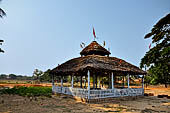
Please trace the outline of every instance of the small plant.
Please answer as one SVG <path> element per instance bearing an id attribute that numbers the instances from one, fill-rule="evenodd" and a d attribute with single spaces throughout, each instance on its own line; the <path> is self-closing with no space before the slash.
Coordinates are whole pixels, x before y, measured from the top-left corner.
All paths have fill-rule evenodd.
<path id="1" fill-rule="evenodd" d="M 17 94 L 17 95 L 30 97 L 35 96 L 44 96 L 51 97 L 52 91 L 50 87 L 15 87 L 10 89 L 5 89 L 1 92 L 4 94 Z"/>

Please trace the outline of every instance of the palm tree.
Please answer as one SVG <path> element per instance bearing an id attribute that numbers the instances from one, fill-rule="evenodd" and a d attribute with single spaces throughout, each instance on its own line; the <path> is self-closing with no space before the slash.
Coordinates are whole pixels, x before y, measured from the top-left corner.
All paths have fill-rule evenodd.
<path id="1" fill-rule="evenodd" d="M 6 14 L 5 12 L 1 7 L 0 9 L 0 18 L 4 18 L 2 17 L 7 15 Z M 1 3 L 2 0 L 0 0 Z"/>
<path id="2" fill-rule="evenodd" d="M 7 15 L 6 14 L 3 10 L 3 9 L 0 8 L 0 18 L 4 18 L 2 17 Z"/>
<path id="3" fill-rule="evenodd" d="M 4 18 L 2 17 L 7 15 L 6 14 L 5 12 L 1 7 L 0 9 L 0 18 Z M 2 45 L 3 40 L 0 39 L 0 45 Z M 1 49 L 0 47 L 0 52 L 5 52 Z M 0 0 L 1 3 L 2 0 Z"/>

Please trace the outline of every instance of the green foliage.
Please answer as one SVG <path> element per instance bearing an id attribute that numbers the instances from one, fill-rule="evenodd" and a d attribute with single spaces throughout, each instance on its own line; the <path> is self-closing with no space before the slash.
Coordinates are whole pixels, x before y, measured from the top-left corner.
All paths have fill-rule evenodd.
<path id="1" fill-rule="evenodd" d="M 6 14 L 5 12 L 1 7 L 0 9 L 0 18 L 4 18 L 2 17 L 7 15 Z M 2 0 L 0 0 L 1 3 Z"/>
<path id="2" fill-rule="evenodd" d="M 43 71 L 36 69 L 35 69 L 33 73 L 33 78 L 35 78 L 36 82 L 39 83 L 41 81 L 39 79 L 41 78 L 39 77 L 43 75 Z"/>
<path id="3" fill-rule="evenodd" d="M 170 12 L 168 15 L 164 17 L 155 24 L 151 31 L 151 32 L 146 35 L 145 38 L 152 38 L 152 42 L 155 46 L 149 50 L 141 60 L 140 67 L 142 68 L 146 66 L 149 68 L 149 74 L 151 75 L 152 79 L 150 82 L 153 84 L 164 83 L 166 88 L 167 86 L 167 82 L 170 82 L 170 78 L 169 73 L 170 73 L 170 69 L 168 69 L 168 68 L 170 64 Z"/>
<path id="4" fill-rule="evenodd" d="M 1 92 L 4 94 L 14 94 L 22 96 L 29 96 L 27 97 L 34 96 L 50 96 L 52 92 L 51 88 L 49 87 L 16 87 L 9 89 L 5 89 Z"/>
<path id="5" fill-rule="evenodd" d="M 6 15 L 5 11 L 1 8 L 0 9 L 0 18 L 3 18 L 5 15 L 6 17 Z M 0 48 L 0 53 L 3 52 L 5 51 Z M 2 45 L 3 40 L 0 40 L 0 45 Z M 2 0 L 0 0 L 1 3 Z"/>
<path id="6" fill-rule="evenodd" d="M 46 81 L 51 82 L 52 80 L 52 79 L 49 73 L 51 70 L 49 69 L 43 73 L 40 77 L 40 81 L 43 82 L 48 82 Z"/>
<path id="7" fill-rule="evenodd" d="M 33 80 L 33 78 L 28 76 L 22 75 L 8 74 L 10 75 L 4 74 L 0 74 L 0 80 Z"/>

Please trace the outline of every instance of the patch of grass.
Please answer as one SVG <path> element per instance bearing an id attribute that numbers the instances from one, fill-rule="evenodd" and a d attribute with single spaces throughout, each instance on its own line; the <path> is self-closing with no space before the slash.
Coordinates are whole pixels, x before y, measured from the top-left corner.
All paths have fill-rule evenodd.
<path id="1" fill-rule="evenodd" d="M 26 87 L 20 86 L 22 87 L 15 87 L 10 89 L 6 89 L 2 90 L 2 93 L 5 94 L 16 94 L 21 96 L 25 96 L 29 97 L 34 96 L 44 96 L 51 97 L 52 91 L 50 87 Z"/>
<path id="2" fill-rule="evenodd" d="M 112 108 L 112 107 L 106 104 L 106 105 L 103 106 L 106 108 Z"/>
<path id="3" fill-rule="evenodd" d="M 30 84 L 34 81 L 32 80 L 0 80 L 0 84 L 26 84 L 30 83 Z"/>
<path id="4" fill-rule="evenodd" d="M 55 106 L 55 108 L 67 108 L 64 106 Z"/>

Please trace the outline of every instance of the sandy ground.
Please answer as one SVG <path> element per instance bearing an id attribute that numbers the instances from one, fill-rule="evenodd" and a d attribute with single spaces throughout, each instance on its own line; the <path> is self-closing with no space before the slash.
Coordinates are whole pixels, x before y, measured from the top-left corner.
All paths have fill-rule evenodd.
<path id="1" fill-rule="evenodd" d="M 52 98 L 44 97 L 28 98 L 15 95 L 1 95 L 0 98 L 0 113 L 71 113 L 69 112 L 76 113 L 102 113 L 106 112 L 111 113 L 111 112 L 130 113 L 146 113 L 159 112 L 170 113 L 170 99 L 153 97 L 131 97 L 116 98 L 109 102 L 96 104 L 92 104 L 79 102 L 71 98 L 67 98 L 66 96 L 53 96 Z"/>
<path id="2" fill-rule="evenodd" d="M 169 88 L 165 88 L 162 86 L 151 86 L 147 88 L 146 87 L 145 93 L 154 93 L 154 96 L 134 97 L 129 97 L 115 98 L 109 101 L 110 102 L 96 103 L 98 104 L 90 103 L 85 103 L 81 102 L 69 97 L 61 95 L 53 95 L 52 98 L 44 97 L 35 97 L 31 98 L 18 96 L 19 95 L 7 95 L 1 94 L 0 97 L 0 113 L 107 113 L 105 112 L 111 113 L 115 112 L 124 113 L 170 113 L 170 99 L 165 98 L 158 98 L 157 95 L 160 94 L 170 95 L 170 86 Z"/>
<path id="3" fill-rule="evenodd" d="M 153 93 L 155 97 L 156 96 L 159 95 L 164 95 L 162 94 L 166 95 L 169 95 L 170 97 L 170 86 L 167 87 L 169 88 L 165 88 L 164 85 L 159 85 L 161 86 L 150 86 L 146 88 L 145 89 L 145 93 Z"/>

